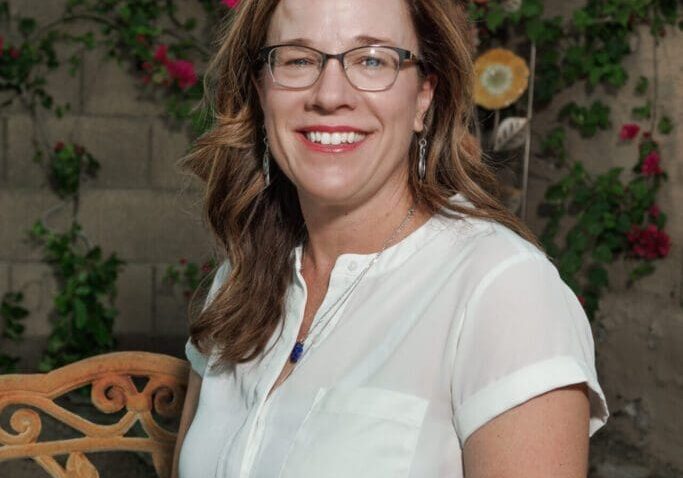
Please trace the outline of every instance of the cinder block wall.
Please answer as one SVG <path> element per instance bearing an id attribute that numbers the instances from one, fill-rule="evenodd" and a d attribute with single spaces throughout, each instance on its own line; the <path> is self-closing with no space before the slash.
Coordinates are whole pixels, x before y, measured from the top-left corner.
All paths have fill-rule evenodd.
<path id="1" fill-rule="evenodd" d="M 78 219 L 91 243 L 101 246 L 105 255 L 114 252 L 127 262 L 118 281 L 116 332 L 122 348 L 144 348 L 180 354 L 187 331 L 186 302 L 180 291 L 174 291 L 163 283 L 162 278 L 167 265 L 183 258 L 200 262 L 212 255 L 212 240 L 201 220 L 201 194 L 198 181 L 183 174 L 174 165 L 189 146 L 188 136 L 182 131 L 169 127 L 162 104 L 143 99 L 135 77 L 113 61 L 104 59 L 104 51 L 82 52 L 83 67 L 74 78 L 62 68 L 48 76 L 48 90 L 59 104 L 69 102 L 72 110 L 61 119 L 40 111 L 41 122 L 34 122 L 26 110 L 16 103 L 0 112 L 0 290 L 25 291 L 25 305 L 31 312 L 25 321 L 27 342 L 19 346 L 24 370 L 35 367 L 45 338 L 50 330 L 48 314 L 52 310 L 55 282 L 49 267 L 41 261 L 41 251 L 25 242 L 27 228 L 61 201 L 47 189 L 45 172 L 32 159 L 34 153 L 33 138 L 44 134 L 50 145 L 58 141 L 82 143 L 102 165 L 98 178 L 84 183 Z M 13 18 L 29 16 L 44 24 L 58 18 L 64 10 L 65 1 L 11 0 L 10 9 Z M 70 217 L 69 207 L 56 211 L 47 218 L 47 224 L 64 230 Z M 186 2 L 185 8 L 196 3 L 196 14 L 199 19 L 203 13 L 198 2 Z M 18 349 L 4 340 L 3 348 Z"/>
<path id="2" fill-rule="evenodd" d="M 92 151 L 103 166 L 99 178 L 85 186 L 80 217 L 87 235 L 106 252 L 116 252 L 128 262 L 119 282 L 117 333 L 124 349 L 142 347 L 179 353 L 186 333 L 184 299 L 166 289 L 160 281 L 165 266 L 183 257 L 197 261 L 211 254 L 212 241 L 200 221 L 198 184 L 185 178 L 172 166 L 189 144 L 184 133 L 168 129 L 161 106 L 141 99 L 134 78 L 115 64 L 102 60 L 101 51 L 84 54 L 84 69 L 75 79 L 61 72 L 50 77 L 50 88 L 56 98 L 71 102 L 73 113 L 61 120 L 47 119 L 45 131 L 50 140 L 78 141 Z M 608 428 L 662 460 L 683 469 L 683 412 L 683 289 L 683 158 L 680 151 L 683 138 L 683 46 L 680 33 L 670 30 L 656 52 L 660 79 L 658 109 L 672 118 L 676 127 L 670 136 L 661 138 L 663 165 L 670 177 L 660 192 L 659 205 L 669 216 L 668 231 L 674 243 L 668 258 L 657 263 L 657 272 L 628 289 L 625 285 L 628 269 L 624 262 L 613 267 L 612 282 L 594 326 L 599 372 L 613 414 Z M 51 309 L 54 284 L 49 268 L 40 261 L 40 254 L 23 243 L 24 231 L 58 200 L 44 188 L 44 175 L 32 162 L 31 138 L 35 125 L 21 107 L 13 106 L 0 112 L 0 291 L 24 289 L 31 314 L 27 321 L 28 345 L 21 346 L 25 367 L 35 363 L 49 325 L 47 315 Z M 636 146 L 618 142 L 618 127 L 631 120 L 630 109 L 644 102 L 631 93 L 640 74 L 652 79 L 654 46 L 647 29 L 642 28 L 626 66 L 630 76 L 629 85 L 617 93 L 600 88 L 589 97 L 581 84 L 559 95 L 548 109 L 536 112 L 533 124 L 533 151 L 537 151 L 541 136 L 554 125 L 559 108 L 572 99 L 582 105 L 599 98 L 611 105 L 613 129 L 586 141 L 570 130 L 568 141 L 570 158 L 583 160 L 591 172 L 604 171 L 616 165 L 630 170 L 636 158 Z M 561 174 L 542 159 L 534 158 L 531 167 L 528 223 L 539 233 L 544 223 L 534 214 L 546 188 Z M 12 16 L 33 15 L 41 24 L 58 17 L 63 10 L 63 1 L 10 0 Z M 544 2 L 547 15 L 569 15 L 577 4 L 555 0 Z M 65 224 L 63 210 L 50 217 L 50 224 Z M 193 2 L 181 2 L 183 9 L 192 9 Z"/>

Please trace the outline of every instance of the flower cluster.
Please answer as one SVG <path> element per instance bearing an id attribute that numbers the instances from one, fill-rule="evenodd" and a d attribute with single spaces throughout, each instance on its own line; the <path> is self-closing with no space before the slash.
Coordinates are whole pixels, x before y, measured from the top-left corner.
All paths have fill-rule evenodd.
<path id="1" fill-rule="evenodd" d="M 4 41 L 4 37 L 0 35 L 0 58 L 4 56 L 6 51 L 9 58 L 14 59 L 18 59 L 21 55 L 21 51 L 13 46 L 9 46 L 9 48 L 5 48 Z"/>
<path id="2" fill-rule="evenodd" d="M 660 156 L 658 150 L 653 150 L 648 153 L 643 162 L 641 168 L 641 173 L 645 176 L 658 176 L 663 174 L 663 171 L 660 165 Z"/>
<path id="3" fill-rule="evenodd" d="M 654 224 L 650 224 L 643 228 L 633 224 L 631 231 L 626 234 L 633 254 L 637 257 L 649 260 L 666 257 L 669 252 L 671 244 L 670 238 L 666 232 L 660 229 Z"/>
<path id="4" fill-rule="evenodd" d="M 649 223 L 645 227 L 634 223 L 626 234 L 631 254 L 638 258 L 649 260 L 666 257 L 670 251 L 671 241 L 667 233 L 662 229 L 665 218 L 657 205 L 652 203 L 647 211 L 647 219 Z M 653 140 L 650 132 L 644 131 L 642 135 L 641 142 L 639 146 L 639 161 L 634 171 L 646 178 L 666 177 L 665 173 L 660 164 L 661 158 L 657 142 Z M 640 128 L 637 124 L 629 123 L 622 126 L 619 136 L 621 140 L 630 141 L 638 136 Z"/>
<path id="5" fill-rule="evenodd" d="M 152 62 L 143 62 L 142 68 L 146 75 L 143 78 L 143 82 L 148 83 L 151 81 L 168 85 L 175 83 L 180 89 L 185 90 L 195 85 L 198 80 L 194 65 L 191 61 L 180 59 L 171 59 L 168 54 L 168 45 L 161 44 L 156 47 Z"/>
<path id="6" fill-rule="evenodd" d="M 222 0 L 222 3 L 228 7 L 229 8 L 236 8 L 240 2 L 240 0 Z"/>

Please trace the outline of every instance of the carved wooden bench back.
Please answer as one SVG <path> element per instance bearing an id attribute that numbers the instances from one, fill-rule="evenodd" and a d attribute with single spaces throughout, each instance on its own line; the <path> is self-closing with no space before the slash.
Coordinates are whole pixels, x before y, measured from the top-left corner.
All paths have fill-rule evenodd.
<path id="1" fill-rule="evenodd" d="M 11 431 L 4 430 L 0 424 L 0 461 L 31 457 L 53 478 L 95 478 L 100 475 L 84 453 L 106 451 L 133 451 L 150 453 L 158 476 L 164 478 L 169 477 L 176 434 L 161 426 L 155 419 L 153 412 L 163 417 L 177 417 L 181 413 L 186 390 L 189 364 L 185 361 L 169 356 L 144 352 L 117 352 L 93 357 L 68 365 L 45 374 L 24 374 L 0 375 L 0 417 L 7 406 L 20 406 L 10 416 Z M 122 412 L 123 416 L 118 422 L 108 425 L 95 423 L 64 408 L 54 401 L 59 397 L 87 385 L 91 385 L 91 402 L 98 410 L 106 414 Z M 41 417 L 37 409 L 76 431 L 82 437 L 50 441 L 39 441 L 42 426 Z M 138 421 L 148 437 L 124 436 Z M 132 377 L 141 377 L 149 379 L 142 390 L 138 390 Z M 68 454 L 65 468 L 53 457 Z"/>

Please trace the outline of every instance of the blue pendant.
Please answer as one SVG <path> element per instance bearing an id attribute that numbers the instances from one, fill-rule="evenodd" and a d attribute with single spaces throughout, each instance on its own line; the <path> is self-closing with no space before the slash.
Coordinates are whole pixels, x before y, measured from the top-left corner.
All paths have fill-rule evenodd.
<path id="1" fill-rule="evenodd" d="M 304 349 L 304 345 L 302 341 L 297 341 L 290 355 L 290 361 L 294 363 L 298 362 L 302 354 Z"/>

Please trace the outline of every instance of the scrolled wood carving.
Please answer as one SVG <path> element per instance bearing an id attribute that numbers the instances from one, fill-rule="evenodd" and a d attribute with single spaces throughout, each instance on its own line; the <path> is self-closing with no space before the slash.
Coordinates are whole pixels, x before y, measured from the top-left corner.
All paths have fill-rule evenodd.
<path id="1" fill-rule="evenodd" d="M 156 422 L 154 414 L 166 417 L 180 416 L 184 402 L 189 366 L 185 361 L 169 356 L 144 352 L 119 352 L 93 357 L 44 374 L 6 375 L 0 377 L 0 415 L 9 406 L 20 406 L 10 417 L 11 431 L 0 429 L 0 461 L 22 458 L 33 458 L 52 478 L 95 478 L 100 475 L 84 453 L 99 451 L 134 451 L 150 453 L 158 476 L 163 478 L 169 475 L 176 434 L 165 429 Z M 108 414 L 126 411 L 116 424 L 104 425 L 95 423 L 60 406 L 54 401 L 64 394 L 89 384 L 91 385 L 91 400 L 96 409 Z M 42 424 L 40 415 L 36 410 L 48 415 L 83 435 L 77 438 L 49 441 L 39 441 Z M 139 421 L 148 437 L 128 437 L 124 435 Z M 137 389 L 131 377 L 143 377 L 149 380 L 141 391 Z M 53 457 L 59 455 L 68 455 L 65 469 Z"/>

